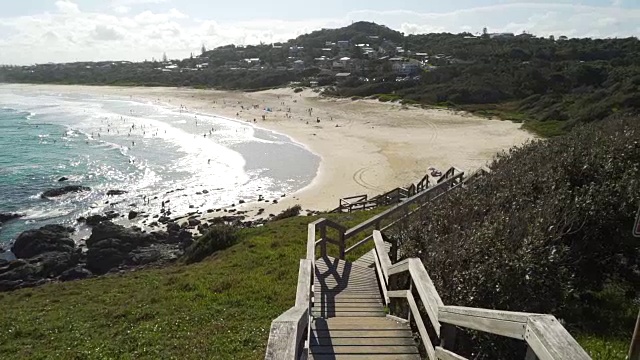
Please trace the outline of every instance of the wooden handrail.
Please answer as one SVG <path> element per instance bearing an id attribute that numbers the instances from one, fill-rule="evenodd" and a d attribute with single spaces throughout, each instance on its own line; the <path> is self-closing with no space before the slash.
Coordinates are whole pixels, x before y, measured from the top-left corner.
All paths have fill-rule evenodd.
<path id="1" fill-rule="evenodd" d="M 321 256 L 327 256 L 326 247 L 327 243 L 334 244 L 340 248 L 340 258 L 344 259 L 346 252 L 346 239 L 360 233 L 375 224 L 380 225 L 382 221 L 402 211 L 408 215 L 408 207 L 431 194 L 439 195 L 438 191 L 446 191 L 456 186 L 455 180 L 462 179 L 465 173 L 461 172 L 430 189 L 413 195 L 402 203 L 397 205 L 350 229 L 338 223 L 328 219 L 322 218 L 308 224 L 307 244 L 305 258 L 300 260 L 300 264 L 295 305 L 277 318 L 272 321 L 265 359 L 297 359 L 307 350 L 310 339 L 311 311 L 313 304 L 313 287 L 317 246 L 321 246 Z M 388 303 L 389 298 L 386 294 L 388 277 L 392 274 L 391 270 L 398 267 L 391 266 L 391 261 L 385 250 L 382 236 L 379 232 L 366 237 L 365 242 L 377 236 L 374 240 L 377 249 L 375 258 L 378 275 L 380 279 L 386 303 Z M 334 228 L 338 233 L 339 239 L 330 239 L 327 235 L 326 228 Z M 402 192 L 410 194 L 411 190 L 397 188 L 386 194 L 395 193 L 395 197 L 400 197 Z M 302 345 L 304 338 L 305 330 L 307 335 L 306 340 L 306 346 Z M 316 238 L 320 231 L 320 240 Z"/>
<path id="2" fill-rule="evenodd" d="M 462 172 L 432 187 L 427 190 L 417 194 L 401 203 L 396 205 L 369 219 L 349 229 L 345 233 L 345 240 L 358 234 L 362 231 L 381 221 L 386 219 L 395 214 L 406 209 L 411 205 L 431 194 L 437 193 L 439 191 L 448 190 L 446 186 L 450 186 L 457 180 L 463 178 L 464 173 Z"/>
<path id="3" fill-rule="evenodd" d="M 442 301 L 422 262 L 416 258 L 409 258 L 388 267 L 388 276 L 408 272 L 411 280 L 411 284 L 416 290 L 436 335 L 442 339 L 446 336 L 442 329 L 443 324 L 452 325 L 512 338 L 523 340 L 528 344 L 528 351 L 527 359 L 554 360 L 561 360 L 565 359 L 578 360 L 590 359 L 589 355 L 580 346 L 554 316 L 550 315 L 457 306 L 445 306 Z M 454 360 L 466 359 L 443 347 L 434 346 L 425 327 L 411 290 L 395 290 L 390 288 L 391 283 L 387 281 L 386 293 L 389 298 L 403 298 L 407 300 L 411 314 L 410 319 L 414 320 L 429 359 Z M 373 237 L 376 242 L 375 252 L 384 252 L 384 246 L 380 247 L 377 243 L 383 239 L 379 231 L 374 231 Z M 386 265 L 380 264 L 383 269 Z"/>

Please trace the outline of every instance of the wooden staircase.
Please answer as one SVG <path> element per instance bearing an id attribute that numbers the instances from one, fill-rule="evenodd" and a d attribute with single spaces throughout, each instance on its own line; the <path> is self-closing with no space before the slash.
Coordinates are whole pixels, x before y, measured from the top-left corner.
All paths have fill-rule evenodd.
<path id="1" fill-rule="evenodd" d="M 313 320 L 311 326 L 309 359 L 346 359 L 420 359 L 417 347 L 413 339 L 412 333 L 407 323 L 403 323 L 387 317 L 381 296 L 375 270 L 367 266 L 365 262 L 353 263 L 330 257 L 322 257 L 316 261 L 314 278 L 315 298 L 312 310 Z"/>

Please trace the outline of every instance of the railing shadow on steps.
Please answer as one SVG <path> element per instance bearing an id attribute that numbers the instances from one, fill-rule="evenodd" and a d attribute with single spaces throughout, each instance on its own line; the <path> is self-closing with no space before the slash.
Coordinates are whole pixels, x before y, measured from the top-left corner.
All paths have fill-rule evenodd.
<path id="1" fill-rule="evenodd" d="M 430 200 L 435 199 L 450 190 L 461 186 L 464 179 L 464 172 L 456 168 L 451 168 L 442 177 L 442 181 L 436 185 L 424 191 L 415 194 L 406 200 L 363 222 L 349 229 L 342 225 L 328 219 L 320 219 L 308 224 L 308 232 L 306 257 L 300 260 L 295 306 L 286 311 L 272 322 L 266 351 L 265 359 L 298 359 L 308 357 L 308 351 L 310 342 L 313 304 L 314 300 L 314 281 L 316 254 L 316 248 L 320 246 L 320 256 L 324 258 L 328 257 L 327 244 L 332 244 L 338 247 L 338 254 L 340 259 L 344 259 L 346 255 L 373 239 L 371 235 L 347 248 L 347 240 L 356 236 L 373 227 L 377 230 L 385 229 L 422 207 Z M 336 239 L 329 237 L 327 229 L 337 233 Z M 396 252 L 397 244 L 391 249 Z"/>

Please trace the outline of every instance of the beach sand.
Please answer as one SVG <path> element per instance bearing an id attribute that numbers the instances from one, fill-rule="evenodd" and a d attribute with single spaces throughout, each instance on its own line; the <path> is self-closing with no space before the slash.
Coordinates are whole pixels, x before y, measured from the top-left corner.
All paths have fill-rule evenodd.
<path id="1" fill-rule="evenodd" d="M 256 208 L 265 208 L 265 215 L 275 214 L 292 205 L 299 204 L 305 209 L 329 210 L 337 207 L 341 197 L 363 194 L 374 195 L 419 181 L 430 166 L 445 171 L 452 165 L 471 172 L 491 161 L 497 153 L 535 138 L 532 134 L 521 129 L 521 125 L 513 122 L 480 118 L 467 113 L 438 109 L 424 109 L 392 103 L 384 103 L 373 100 L 358 100 L 325 98 L 308 89 L 296 94 L 290 87 L 256 92 L 219 91 L 178 88 L 107 87 L 24 85 L 39 90 L 67 93 L 77 92 L 98 95 L 128 97 L 133 100 L 159 102 L 174 106 L 186 106 L 189 111 L 211 114 L 253 123 L 257 126 L 287 135 L 322 158 L 317 176 L 310 186 L 279 200 L 278 204 L 247 204 L 242 208 L 252 217 Z"/>

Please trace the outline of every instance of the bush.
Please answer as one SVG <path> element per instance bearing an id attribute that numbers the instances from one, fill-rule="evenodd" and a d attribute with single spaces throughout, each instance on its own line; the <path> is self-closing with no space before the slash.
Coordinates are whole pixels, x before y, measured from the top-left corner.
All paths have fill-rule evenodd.
<path id="1" fill-rule="evenodd" d="M 550 313 L 564 320 L 571 331 L 611 335 L 631 332 L 637 310 L 628 308 L 640 294 L 640 257 L 636 239 L 632 238 L 631 232 L 640 197 L 640 121 L 636 119 L 611 119 L 600 123 L 577 128 L 567 135 L 530 143 L 499 156 L 491 166 L 493 172 L 464 190 L 454 192 L 415 215 L 409 224 L 392 233 L 401 243 L 401 252 L 404 256 L 421 258 L 445 304 L 515 311 Z M 492 342 L 488 349 L 474 345 L 464 349 L 468 355 L 473 347 L 487 358 L 518 358 L 513 354 L 523 350 Z M 478 335 L 468 335 L 477 341 Z"/>
<path id="2" fill-rule="evenodd" d="M 227 225 L 216 225 L 209 228 L 209 230 L 195 242 L 185 250 L 182 260 L 187 264 L 198 262 L 211 255 L 217 251 L 225 249 L 236 243 L 237 239 L 237 230 L 235 227 Z"/>
<path id="3" fill-rule="evenodd" d="M 302 210 L 301 205 L 295 205 L 292 207 L 288 208 L 284 210 L 279 214 L 274 217 L 273 220 L 280 220 L 292 217 L 298 216 Z"/>
<path id="4" fill-rule="evenodd" d="M 299 93 L 303 91 L 304 90 L 300 87 L 298 87 L 294 89 L 294 93 Z"/>

